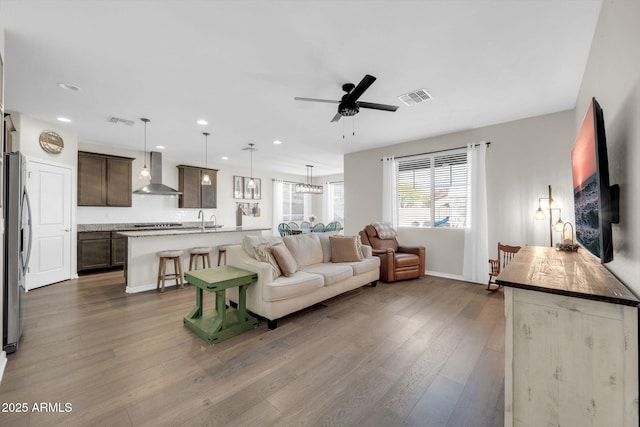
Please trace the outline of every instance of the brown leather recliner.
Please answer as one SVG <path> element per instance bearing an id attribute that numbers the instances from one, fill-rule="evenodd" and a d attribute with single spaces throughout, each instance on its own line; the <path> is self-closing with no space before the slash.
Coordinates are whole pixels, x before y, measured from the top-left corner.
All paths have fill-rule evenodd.
<path id="1" fill-rule="evenodd" d="M 425 272 L 425 249 L 423 246 L 411 247 L 399 245 L 396 238 L 380 239 L 376 229 L 372 224 L 366 226 L 364 230 L 359 232 L 363 244 L 371 246 L 373 250 L 373 255 L 380 257 L 381 264 L 380 269 L 380 280 L 387 282 L 419 278 L 424 276 Z"/>

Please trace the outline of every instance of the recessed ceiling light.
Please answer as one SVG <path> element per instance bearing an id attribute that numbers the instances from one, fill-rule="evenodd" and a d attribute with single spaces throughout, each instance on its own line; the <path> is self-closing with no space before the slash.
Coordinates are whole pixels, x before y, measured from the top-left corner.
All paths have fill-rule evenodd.
<path id="1" fill-rule="evenodd" d="M 278 145 L 282 144 L 282 141 L 278 140 L 274 140 L 273 143 L 274 144 Z"/>
<path id="2" fill-rule="evenodd" d="M 221 159 L 223 160 L 227 160 L 230 158 L 226 156 L 222 156 Z"/>
<path id="3" fill-rule="evenodd" d="M 203 126 L 208 124 L 209 123 L 205 120 L 201 119 L 199 121 L 198 119 L 196 123 Z"/>
<path id="4" fill-rule="evenodd" d="M 156 145 L 156 148 L 161 149 L 161 150 L 166 148 L 165 146 L 161 145 Z"/>
<path id="5" fill-rule="evenodd" d="M 57 85 L 61 88 L 67 90 L 76 92 L 81 90 L 81 88 L 75 85 L 67 83 L 58 83 Z"/>
<path id="6" fill-rule="evenodd" d="M 71 121 L 70 119 L 63 117 L 58 117 L 57 120 L 61 122 L 68 123 L 72 122 Z"/>

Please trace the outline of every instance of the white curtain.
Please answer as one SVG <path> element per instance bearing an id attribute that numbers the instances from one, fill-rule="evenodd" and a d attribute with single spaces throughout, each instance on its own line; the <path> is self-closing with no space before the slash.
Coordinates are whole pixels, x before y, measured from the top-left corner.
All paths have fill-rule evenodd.
<path id="1" fill-rule="evenodd" d="M 322 221 L 325 225 L 333 221 L 333 197 L 332 186 L 326 181 L 323 185 L 323 198 Z"/>
<path id="2" fill-rule="evenodd" d="M 272 193 L 273 197 L 272 210 L 272 235 L 279 236 L 278 226 L 283 220 L 283 181 L 273 179 L 273 188 Z"/>
<path id="3" fill-rule="evenodd" d="M 469 169 L 469 192 L 467 202 L 467 217 L 469 221 L 468 226 L 465 231 L 463 274 L 464 279 L 471 282 L 484 283 L 488 280 L 489 267 L 488 258 L 487 206 L 486 187 L 486 172 L 485 161 L 487 144 L 483 142 L 478 144 L 468 144 L 467 149 Z"/>
<path id="4" fill-rule="evenodd" d="M 383 159 L 383 174 L 382 197 L 382 221 L 390 222 L 394 227 L 397 227 L 397 181 L 396 177 L 397 173 L 396 162 L 394 157 L 388 157 Z"/>

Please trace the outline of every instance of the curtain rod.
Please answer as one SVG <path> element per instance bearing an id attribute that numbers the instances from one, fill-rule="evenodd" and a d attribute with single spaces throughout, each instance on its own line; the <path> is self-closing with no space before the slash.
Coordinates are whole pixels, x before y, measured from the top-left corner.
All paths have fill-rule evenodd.
<path id="1" fill-rule="evenodd" d="M 460 149 L 467 148 L 467 146 L 463 146 L 461 147 L 453 148 L 440 150 L 436 151 L 414 154 L 399 156 L 393 157 L 396 159 L 411 157 L 423 155 L 439 153 L 449 151 L 459 150 Z M 491 142 L 486 142 L 487 147 L 490 146 Z M 475 144 L 474 145 L 474 146 L 478 146 L 481 144 L 479 143 Z M 381 160 L 382 162 L 386 159 L 382 158 Z M 390 157 L 392 156 L 387 156 Z"/>

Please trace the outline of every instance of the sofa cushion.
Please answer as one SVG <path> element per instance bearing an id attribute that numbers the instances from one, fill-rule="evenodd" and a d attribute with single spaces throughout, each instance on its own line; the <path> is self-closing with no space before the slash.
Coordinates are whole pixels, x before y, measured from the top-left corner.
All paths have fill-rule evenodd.
<path id="1" fill-rule="evenodd" d="M 267 302 L 283 300 L 309 294 L 323 287 L 323 278 L 319 275 L 307 273 L 303 271 L 298 271 L 295 275 L 288 277 L 282 276 L 275 280 L 267 284 L 263 288 L 263 300 Z"/>
<path id="2" fill-rule="evenodd" d="M 356 236 L 331 236 L 330 238 L 332 255 L 331 256 L 332 262 L 354 262 L 362 259 L 362 254 L 358 247 L 358 240 Z"/>
<path id="3" fill-rule="evenodd" d="M 349 265 L 353 270 L 353 274 L 354 276 L 362 274 L 370 271 L 379 269 L 380 265 L 380 257 L 373 256 L 371 257 L 364 258 L 360 261 L 356 262 L 344 263 L 345 265 Z"/>
<path id="4" fill-rule="evenodd" d="M 309 234 L 304 234 L 289 236 L 284 236 L 283 241 L 295 259 L 299 267 L 301 268 L 305 266 L 321 263 L 323 259 L 322 247 L 317 233 L 307 233 Z"/>
<path id="5" fill-rule="evenodd" d="M 323 254 L 323 258 L 322 263 L 331 262 L 331 247 L 330 238 L 329 240 L 330 234 L 328 233 L 318 233 L 319 240 L 321 244 Z"/>
<path id="6" fill-rule="evenodd" d="M 259 244 L 264 243 L 268 243 L 272 245 L 282 242 L 282 237 L 278 236 L 245 236 L 243 239 L 243 247 L 246 253 L 252 257 L 252 258 L 256 259 L 255 253 L 253 248 Z"/>
<path id="7" fill-rule="evenodd" d="M 280 244 L 272 246 L 271 251 L 278 264 L 283 275 L 289 277 L 293 275 L 299 269 L 298 265 L 296 261 L 288 249 L 285 245 Z"/>
<path id="8" fill-rule="evenodd" d="M 255 256 L 258 261 L 269 263 L 271 267 L 272 273 L 272 280 L 274 280 L 281 276 L 282 274 L 281 270 L 278 264 L 271 251 L 272 245 L 268 243 L 262 243 L 257 245 L 253 248 L 254 250 Z M 282 245 L 282 242 L 277 244 Z"/>
<path id="9" fill-rule="evenodd" d="M 353 274 L 352 268 L 348 265 L 332 263 L 321 263 L 305 267 L 301 270 L 308 273 L 318 274 L 322 276 L 324 281 L 324 286 L 329 286 L 343 281 L 351 277 Z"/>

